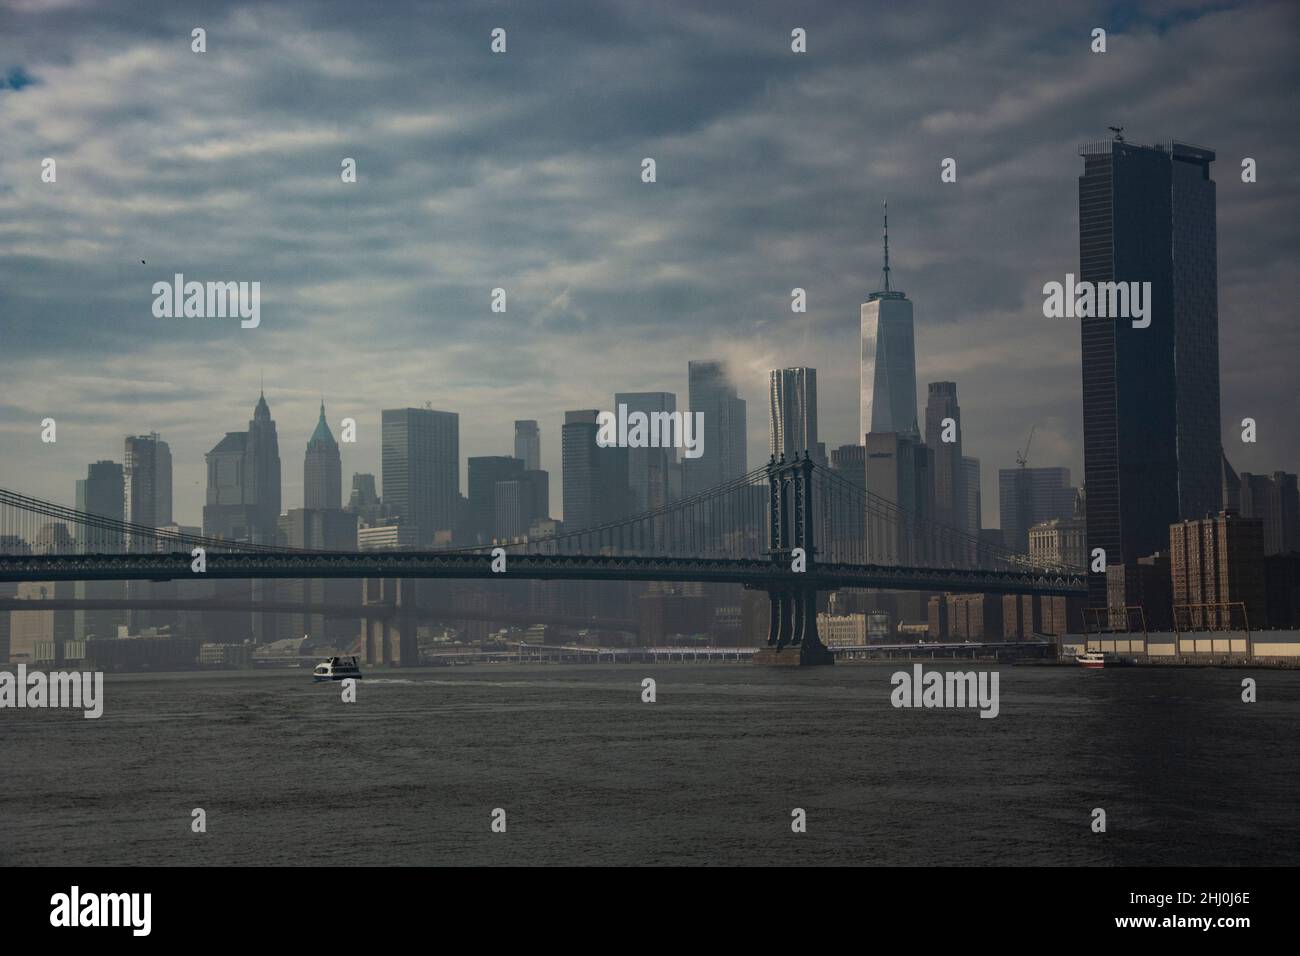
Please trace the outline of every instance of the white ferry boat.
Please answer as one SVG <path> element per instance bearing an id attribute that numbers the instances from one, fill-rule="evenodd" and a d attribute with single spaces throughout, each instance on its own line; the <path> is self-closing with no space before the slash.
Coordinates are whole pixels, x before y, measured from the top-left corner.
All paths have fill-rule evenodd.
<path id="1" fill-rule="evenodd" d="M 1106 667 L 1106 660 L 1105 655 L 1100 651 L 1092 650 L 1088 650 L 1076 655 L 1076 660 L 1081 667 L 1089 669 L 1102 668 Z"/>
<path id="2" fill-rule="evenodd" d="M 357 656 L 341 657 L 335 656 L 317 665 L 313 672 L 313 682 L 338 681 L 350 678 L 362 678 Z"/>

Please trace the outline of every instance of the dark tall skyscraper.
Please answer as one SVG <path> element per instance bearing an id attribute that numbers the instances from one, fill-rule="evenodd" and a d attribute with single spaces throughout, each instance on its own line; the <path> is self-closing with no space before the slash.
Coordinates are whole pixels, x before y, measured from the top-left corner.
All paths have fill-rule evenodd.
<path id="1" fill-rule="evenodd" d="M 430 547 L 436 531 L 454 529 L 459 495 L 459 416 L 455 413 L 425 409 L 406 408 L 382 410 L 382 476 L 384 504 L 389 513 L 414 526 L 419 547 Z"/>
<path id="2" fill-rule="evenodd" d="M 125 483 L 123 466 L 116 462 L 104 460 L 89 465 L 86 479 L 76 481 L 76 506 L 78 510 L 106 517 L 118 521 L 125 521 Z M 78 551 L 82 553 L 122 553 L 125 543 L 122 532 L 108 529 L 87 528 L 79 531 Z"/>
<path id="3" fill-rule="evenodd" d="M 264 394 L 260 394 L 256 405 L 253 419 L 249 421 L 245 464 L 247 476 L 245 486 L 246 502 L 254 509 L 254 541 L 260 543 L 273 543 L 277 540 L 278 526 L 281 509 L 281 467 L 275 421 L 272 420 Z"/>
<path id="4" fill-rule="evenodd" d="M 769 454 L 791 461 L 808 453 L 820 464 L 825 465 L 823 452 L 819 448 L 817 429 L 817 406 L 816 369 L 803 367 L 771 370 L 769 380 Z"/>
<path id="5" fill-rule="evenodd" d="M 280 504 L 280 465 L 276 428 L 263 395 L 259 399 L 247 432 L 229 432 L 205 457 L 207 468 L 206 502 L 203 511 L 203 529 L 205 534 L 237 541 L 272 544 L 277 541 Z"/>
<path id="6" fill-rule="evenodd" d="M 308 509 L 320 509 L 339 510 L 342 504 L 341 471 L 341 460 L 339 448 L 326 422 L 324 405 L 322 399 L 318 423 L 307 445 L 304 466 L 304 507 Z"/>
<path id="7" fill-rule="evenodd" d="M 1081 318 L 1085 485 L 1087 489 L 1088 549 L 1105 548 L 1107 563 L 1128 563 L 1167 547 L 1171 523 L 1216 513 L 1222 498 L 1218 348 L 1215 184 L 1209 174 L 1214 152 L 1177 142 L 1146 147 L 1118 140 L 1083 146 L 1084 171 L 1079 181 L 1080 282 L 1150 282 L 1148 327 L 1135 328 L 1129 318 Z M 1106 606 L 1105 577 L 1090 574 L 1090 604 Z"/>
<path id="8" fill-rule="evenodd" d="M 966 470 L 962 454 L 961 415 L 957 397 L 957 387 L 955 382 L 935 382 L 928 385 L 928 398 L 925 414 L 925 441 L 934 454 L 935 519 L 939 524 L 965 532 L 969 532 L 970 524 L 968 513 L 969 503 L 966 488 Z M 952 429 L 945 429 L 944 419 L 952 419 Z M 951 441 L 944 440 L 946 430 Z"/>
<path id="9" fill-rule="evenodd" d="M 563 517 L 567 531 L 590 526 L 598 522 L 599 507 L 597 495 L 598 469 L 597 458 L 599 447 L 596 443 L 598 410 L 567 411 L 562 429 L 562 467 Z"/>
<path id="10" fill-rule="evenodd" d="M 703 413 L 702 454 L 697 458 L 684 460 L 684 481 L 688 495 L 697 493 L 747 473 L 746 402 L 738 397 L 736 388 L 723 362 L 708 360 L 688 362 L 689 411 Z"/>
<path id="11" fill-rule="evenodd" d="M 515 420 L 514 425 L 514 457 L 524 460 L 526 470 L 540 470 L 540 434 L 537 420 Z"/>
<path id="12" fill-rule="evenodd" d="M 612 521 L 627 514 L 630 506 L 627 447 L 602 447 L 597 444 L 597 410 L 566 411 L 562 435 L 562 486 L 565 530 L 576 530 Z"/>
<path id="13" fill-rule="evenodd" d="M 495 494 L 497 483 L 515 481 L 521 477 L 525 469 L 523 460 L 507 456 L 481 456 L 468 458 L 469 533 L 480 543 L 485 543 L 495 537 L 497 508 Z"/>

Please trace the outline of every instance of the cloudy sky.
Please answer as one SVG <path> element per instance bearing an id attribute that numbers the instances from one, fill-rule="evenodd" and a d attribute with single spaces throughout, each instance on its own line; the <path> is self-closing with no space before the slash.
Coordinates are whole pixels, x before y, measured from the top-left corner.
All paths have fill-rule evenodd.
<path id="1" fill-rule="evenodd" d="M 358 443 L 343 446 L 344 474 L 379 471 L 379 410 L 428 403 L 461 414 L 461 456 L 512 453 L 512 419 L 539 418 L 557 515 L 563 410 L 610 406 L 615 390 L 673 390 L 684 404 L 688 358 L 727 358 L 750 405 L 750 463 L 766 459 L 766 370 L 800 364 L 818 368 L 822 439 L 830 446 L 857 441 L 859 303 L 879 284 L 881 200 L 890 202 L 894 284 L 915 302 L 918 382 L 957 381 L 967 453 L 982 458 L 985 525 L 997 524 L 996 478 L 1037 423 L 1030 464 L 1068 466 L 1082 479 L 1078 324 L 1041 317 L 1042 284 L 1077 270 L 1077 146 L 1122 123 L 1131 141 L 1182 140 L 1216 149 L 1224 447 L 1239 471 L 1300 468 L 1299 190 L 1296 177 L 1300 14 L 1295 3 L 826 3 L 609 0 L 594 2 L 103 4 L 65 0 L 0 0 L 0 485 L 69 502 L 88 461 L 122 458 L 122 436 L 158 430 L 174 450 L 176 520 L 200 524 L 206 450 L 250 418 L 261 378 L 280 434 L 285 508 L 302 504 L 302 455 L 323 391 L 333 429 L 347 415 L 359 421 Z M 189 279 L 261 281 L 261 327 L 241 330 L 237 319 L 155 319 L 151 286 L 180 272 Z M 808 289 L 808 314 L 790 313 L 790 289 Z M 1255 417 L 1260 441 L 1243 446 L 1238 422 Z M 1258 183 L 1241 183 L 1240 161 L 1257 159 Z M 507 289 L 508 312 L 489 311 L 492 288 Z M 958 182 L 939 182 L 944 157 L 958 160 Z M 1090 52 L 1093 28 L 1108 30 L 1108 53 Z M 41 444 L 42 418 L 57 419 L 57 443 Z M 807 30 L 807 54 L 790 52 L 792 28 Z M 658 183 L 641 183 L 641 159 L 656 159 Z M 358 183 L 340 181 L 342 158 L 357 160 Z M 489 34 L 506 29 L 507 53 L 491 54 Z M 207 53 L 191 52 L 193 28 L 207 30 Z M 41 182 L 43 158 L 57 160 L 57 183 Z"/>

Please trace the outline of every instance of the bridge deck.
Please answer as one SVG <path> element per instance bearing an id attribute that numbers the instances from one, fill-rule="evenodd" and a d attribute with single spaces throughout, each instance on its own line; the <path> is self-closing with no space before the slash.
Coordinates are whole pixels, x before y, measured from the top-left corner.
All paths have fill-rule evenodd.
<path id="1" fill-rule="evenodd" d="M 393 552 L 207 553 L 205 572 L 192 572 L 190 553 L 51 555 L 0 555 L 0 581 L 236 579 L 263 578 L 423 578 L 511 580 L 516 579 L 610 581 L 682 581 L 734 583 L 757 589 L 800 587 L 817 589 L 868 588 L 1077 596 L 1086 593 L 1084 574 L 1050 570 L 990 570 L 955 568 L 927 568 L 841 563 L 811 564 L 806 572 L 792 572 L 787 564 L 764 559 L 525 554 L 509 555 L 505 572 L 493 572 L 491 555 L 459 552 L 413 551 Z"/>

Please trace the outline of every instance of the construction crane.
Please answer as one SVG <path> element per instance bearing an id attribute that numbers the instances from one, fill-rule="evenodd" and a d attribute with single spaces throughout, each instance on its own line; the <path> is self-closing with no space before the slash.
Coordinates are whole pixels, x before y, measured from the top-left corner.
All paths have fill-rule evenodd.
<path id="1" fill-rule="evenodd" d="M 1022 469 L 1026 467 L 1028 459 L 1029 450 L 1036 427 L 1036 422 L 1031 427 L 1031 429 L 1023 453 L 1018 450 L 1016 454 L 1016 462 Z"/>

